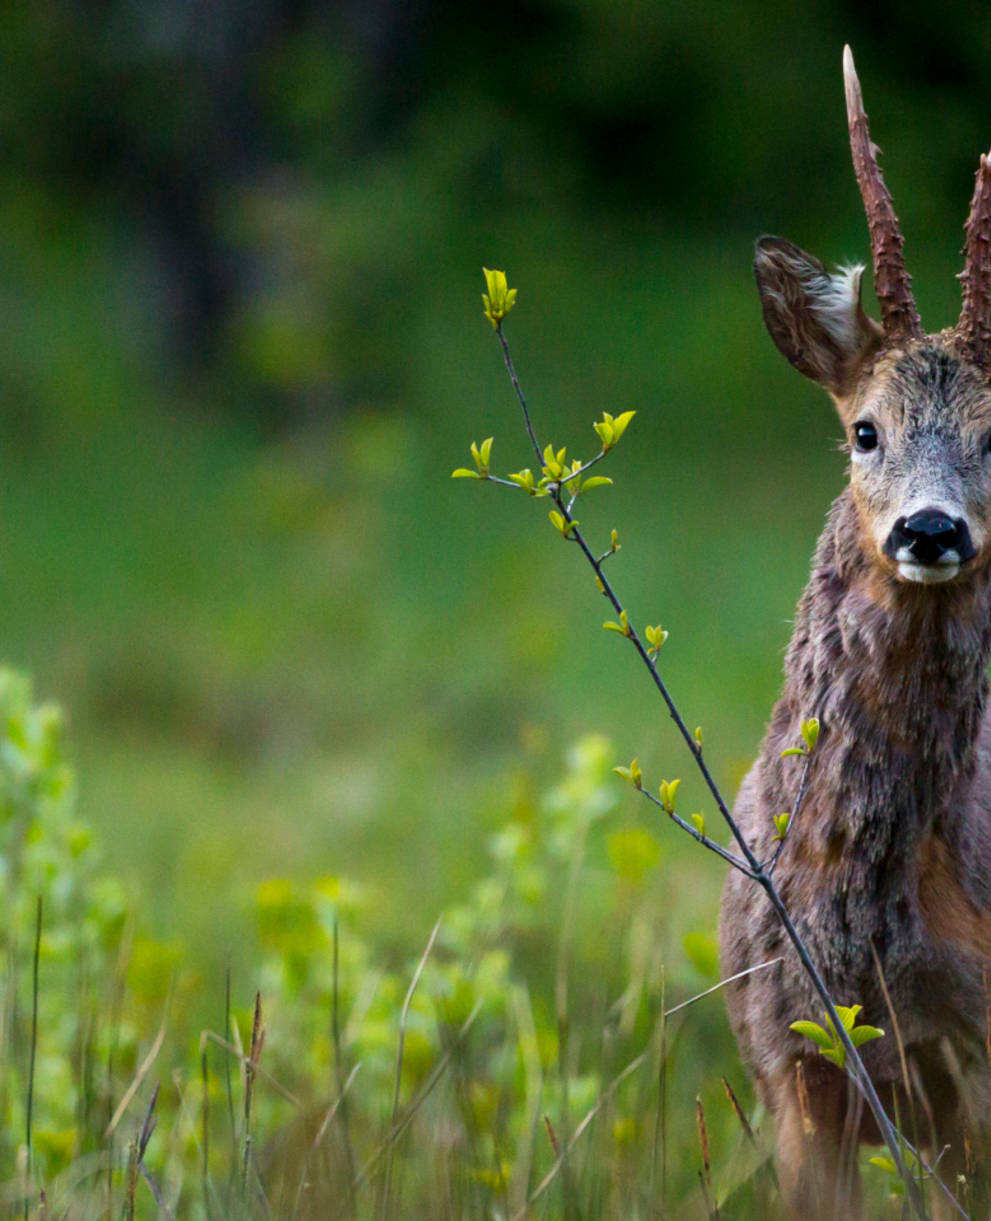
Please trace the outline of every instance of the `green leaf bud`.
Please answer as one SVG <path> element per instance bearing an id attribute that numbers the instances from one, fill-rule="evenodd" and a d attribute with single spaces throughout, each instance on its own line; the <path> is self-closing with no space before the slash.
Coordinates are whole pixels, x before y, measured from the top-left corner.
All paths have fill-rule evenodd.
<path id="1" fill-rule="evenodd" d="M 820 1050 L 821 1054 L 839 1067 L 844 1069 L 846 1058 L 846 1050 L 837 1033 L 830 1018 L 826 1014 L 826 1029 L 813 1022 L 803 1020 L 791 1023 L 790 1029 L 812 1040 Z M 862 1009 L 861 1005 L 857 1004 L 849 1007 L 837 1005 L 836 1008 L 841 1024 L 855 1047 L 884 1036 L 884 1031 L 876 1027 L 865 1024 L 861 1026 L 856 1025 L 856 1018 Z"/>
<path id="2" fill-rule="evenodd" d="M 528 467 L 523 470 L 509 475 L 509 480 L 515 483 L 533 497 L 536 493 L 536 489 L 534 479 L 532 472 Z"/>
<path id="3" fill-rule="evenodd" d="M 517 290 L 508 288 L 505 272 L 498 270 L 490 270 L 482 267 L 488 292 L 482 296 L 485 317 L 489 320 L 494 329 L 498 330 L 502 321 L 515 304 Z"/>
<path id="4" fill-rule="evenodd" d="M 560 481 L 565 474 L 565 465 L 566 447 L 555 453 L 553 445 L 548 444 L 543 453 L 544 464 L 542 469 L 546 480 Z"/>
<path id="5" fill-rule="evenodd" d="M 487 477 L 489 470 L 489 462 L 493 441 L 493 437 L 485 439 L 480 447 L 473 441 L 470 447 L 470 451 L 477 470 L 481 477 Z"/>
<path id="6" fill-rule="evenodd" d="M 810 754 L 815 747 L 818 740 L 820 731 L 820 723 L 818 718 L 810 718 L 803 721 L 801 727 L 801 733 Z"/>
<path id="7" fill-rule="evenodd" d="M 627 637 L 630 635 L 630 630 L 627 613 L 624 609 L 620 614 L 620 619 L 619 623 L 608 621 L 603 624 L 603 628 L 607 630 L 615 631 Z"/>
<path id="8" fill-rule="evenodd" d="M 668 631 L 663 629 L 660 625 L 652 626 L 648 625 L 645 630 L 645 634 L 649 645 L 648 652 L 652 657 L 656 657 L 669 635 Z"/>
<path id="9" fill-rule="evenodd" d="M 615 444 L 620 440 L 636 413 L 633 409 L 623 413 L 613 420 L 613 427 L 614 437 L 613 444 Z"/>
<path id="10" fill-rule="evenodd" d="M 566 539 L 579 523 L 575 519 L 568 520 L 563 514 L 553 509 L 549 514 L 549 519 L 562 536 Z"/>
<path id="11" fill-rule="evenodd" d="M 635 757 L 628 767 L 617 766 L 613 768 L 613 772 L 623 777 L 634 787 L 638 789 L 642 789 L 642 772 L 637 759 Z"/>
<path id="12" fill-rule="evenodd" d="M 674 813 L 676 796 L 681 782 L 679 778 L 671 781 L 662 780 L 659 787 L 659 793 L 662 806 L 668 814 Z"/>
<path id="13" fill-rule="evenodd" d="M 593 424 L 594 429 L 600 438 L 603 452 L 609 451 L 620 439 L 636 412 L 628 411 L 615 418 L 609 412 L 603 412 L 602 420 Z"/>

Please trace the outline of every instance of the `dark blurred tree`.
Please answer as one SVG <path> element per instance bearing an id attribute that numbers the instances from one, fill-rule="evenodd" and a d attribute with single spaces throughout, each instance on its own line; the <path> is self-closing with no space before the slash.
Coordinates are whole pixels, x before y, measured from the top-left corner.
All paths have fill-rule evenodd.
<path id="1" fill-rule="evenodd" d="M 929 178 L 921 204 L 963 222 L 959 179 L 969 179 L 991 127 L 982 105 L 991 28 L 973 2 L 943 12 L 832 0 L 676 4 L 634 0 L 507 0 L 505 4 L 465 6 L 452 0 L 212 1 L 114 0 L 88 5 L 17 1 L 0 12 L 5 61 L 0 116 L 4 154 L 0 185 L 7 195 L 27 187 L 68 213 L 98 218 L 129 249 L 139 286 L 132 307 L 164 336 L 162 374 L 213 384 L 233 403 L 280 421 L 398 388 L 379 354 L 387 308 L 415 262 L 442 248 L 441 232 L 491 225 L 491 204 L 586 213 L 600 223 L 655 222 L 754 233 L 766 228 L 814 229 L 856 206 L 853 186 L 842 192 L 846 171 L 839 64 L 842 42 L 852 41 L 881 129 L 899 140 L 899 175 L 924 177 L 940 127 L 954 131 L 952 172 Z"/>

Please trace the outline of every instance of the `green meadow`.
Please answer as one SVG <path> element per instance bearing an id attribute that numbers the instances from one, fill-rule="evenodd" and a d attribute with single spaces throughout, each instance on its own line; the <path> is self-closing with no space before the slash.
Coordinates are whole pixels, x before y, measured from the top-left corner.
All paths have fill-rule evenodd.
<path id="1" fill-rule="evenodd" d="M 615 481 L 580 502 L 582 529 L 603 549 L 620 533 L 609 573 L 637 623 L 665 626 L 661 671 L 728 797 L 750 765 L 778 690 L 790 620 L 822 521 L 845 476 L 831 404 L 782 361 L 765 334 L 748 264 L 759 232 L 782 231 L 830 261 L 865 258 L 868 245 L 846 152 L 839 65 L 842 40 L 854 41 L 876 137 L 885 147 L 923 316 L 934 330 L 956 318 L 959 231 L 987 124 L 977 102 L 981 47 L 963 16 L 949 20 L 930 75 L 913 74 L 876 30 L 823 3 L 807 14 L 704 6 L 696 15 L 572 2 L 460 19 L 425 3 L 412 36 L 385 5 L 378 44 L 350 11 L 284 19 L 267 7 L 268 41 L 224 51 L 222 89 L 181 31 L 171 41 L 115 4 L 97 29 L 77 15 L 9 14 L 12 152 L 0 181 L 0 624 L 5 954 L 0 1204 L 11 1216 L 621 1218 L 777 1215 L 768 1128 L 740 1065 L 718 993 L 663 1015 L 719 982 L 714 936 L 723 868 L 611 772 L 636 756 L 651 786 L 680 777 L 679 811 L 718 816 L 646 675 L 615 632 L 591 574 L 548 523 L 546 502 L 451 475 L 488 436 L 497 474 L 533 465 L 518 407 L 481 304 L 482 266 L 504 268 L 520 296 L 505 328 L 541 441 L 590 459 L 601 412 L 637 414 L 601 470 Z M 888 1177 L 874 1168 L 871 1191 L 883 1211 Z M 772 34 L 795 49 L 760 62 Z"/>

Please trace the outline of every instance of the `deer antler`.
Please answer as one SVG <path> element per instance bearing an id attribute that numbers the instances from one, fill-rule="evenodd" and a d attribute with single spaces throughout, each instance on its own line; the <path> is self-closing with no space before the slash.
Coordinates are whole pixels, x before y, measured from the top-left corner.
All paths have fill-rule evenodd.
<path id="1" fill-rule="evenodd" d="M 958 277 L 963 283 L 963 305 L 956 329 L 967 345 L 975 362 L 984 369 L 991 367 L 991 161 L 988 154 L 982 154 L 976 177 L 975 188 L 968 219 L 965 225 L 965 267 Z"/>
<path id="2" fill-rule="evenodd" d="M 923 336 L 923 331 L 911 289 L 911 278 L 905 268 L 902 250 L 904 239 L 877 161 L 878 148 L 871 141 L 859 83 L 850 47 L 845 45 L 843 58 L 845 90 L 853 165 L 866 211 L 872 248 L 875 291 L 881 308 L 883 332 L 886 343 L 891 344 Z"/>

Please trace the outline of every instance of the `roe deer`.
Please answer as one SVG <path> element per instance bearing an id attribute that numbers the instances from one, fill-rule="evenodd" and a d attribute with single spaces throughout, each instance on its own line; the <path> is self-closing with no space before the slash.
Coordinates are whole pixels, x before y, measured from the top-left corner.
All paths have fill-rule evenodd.
<path id="1" fill-rule="evenodd" d="M 822 731 L 810 760 L 806 796 L 783 845 L 774 881 L 836 1001 L 863 1005 L 862 1020 L 885 1028 L 888 1036 L 863 1046 L 863 1058 L 880 1094 L 909 1137 L 938 1157 L 940 1176 L 983 1218 L 990 1214 L 979 1184 L 988 1177 L 987 1132 L 991 1100 L 989 976 L 991 972 L 991 726 L 986 669 L 991 651 L 991 161 L 982 154 L 966 234 L 962 313 L 955 328 L 926 335 L 919 321 L 902 255 L 903 240 L 871 141 L 850 49 L 845 49 L 844 77 L 853 161 L 869 224 L 880 326 L 860 305 L 861 266 L 830 274 L 821 262 L 784 239 L 766 237 L 757 242 L 755 270 L 766 326 L 784 357 L 831 394 L 843 425 L 850 457 L 849 483 L 830 511 L 797 612 L 785 666 L 785 682 L 759 755 L 738 793 L 734 814 L 756 855 L 772 856 L 773 816 L 791 810 L 806 762 L 780 753 L 800 741 L 801 720 L 818 715 Z M 781 1189 L 796 1219 L 859 1215 L 858 1145 L 878 1141 L 877 1127 L 845 1075 L 788 1026 L 796 1018 L 824 1019 L 819 1001 L 760 888 L 733 871 L 724 888 L 720 934 L 725 975 L 780 955 L 781 964 L 730 985 L 727 1005 L 742 1055 L 777 1126 Z"/>

